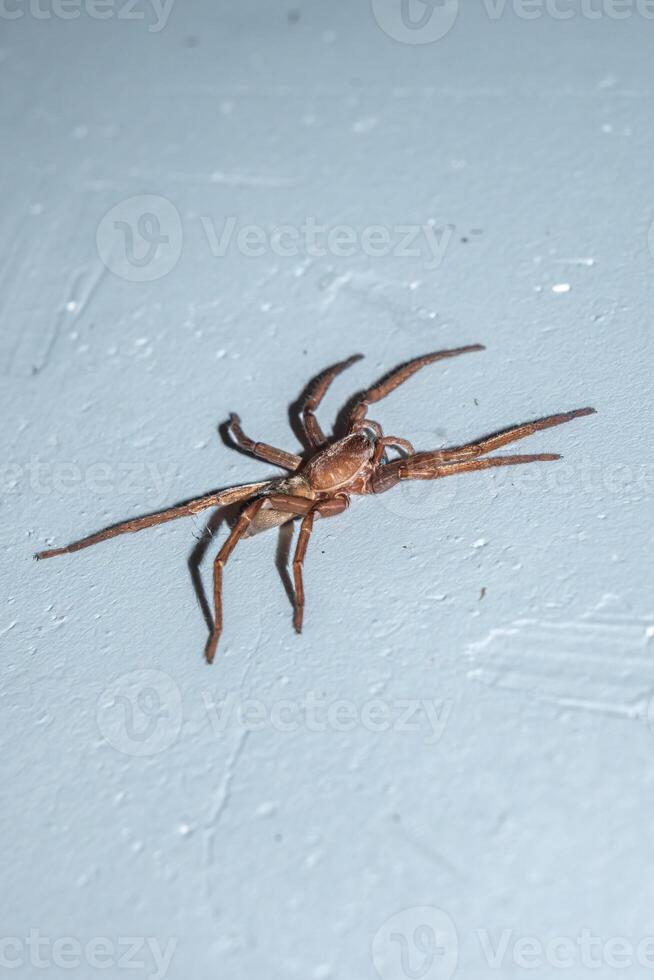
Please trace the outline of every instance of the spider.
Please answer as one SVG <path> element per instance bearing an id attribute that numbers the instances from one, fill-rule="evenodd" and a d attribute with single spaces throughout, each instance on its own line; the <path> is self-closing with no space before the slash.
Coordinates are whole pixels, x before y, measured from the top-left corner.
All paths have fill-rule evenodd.
<path id="1" fill-rule="evenodd" d="M 424 366 L 466 353 L 485 350 L 480 344 L 426 354 L 401 365 L 356 397 L 345 407 L 346 436 L 330 440 L 324 435 L 315 413 L 333 380 L 362 357 L 359 353 L 326 369 L 309 384 L 299 407 L 302 433 L 311 449 L 307 459 L 246 437 L 237 414 L 231 414 L 227 428 L 237 445 L 249 454 L 289 471 L 287 476 L 213 492 L 160 512 L 119 523 L 61 548 L 42 551 L 34 556 L 38 560 L 74 552 L 122 534 L 136 531 L 210 509 L 246 501 L 214 563 L 214 622 L 205 650 L 207 663 L 213 662 L 222 630 L 222 580 L 224 567 L 239 540 L 301 518 L 301 524 L 293 562 L 295 631 L 301 633 L 305 603 L 302 570 L 315 518 L 335 518 L 349 506 L 351 496 L 385 492 L 404 480 L 429 480 L 494 467 L 561 459 L 559 454 L 486 456 L 489 452 L 542 430 L 596 412 L 590 406 L 515 426 L 477 441 L 457 447 L 418 452 L 403 438 L 384 435 L 380 425 L 367 417 L 369 406 L 381 400 Z M 399 455 L 389 460 L 387 450 L 394 449 Z"/>

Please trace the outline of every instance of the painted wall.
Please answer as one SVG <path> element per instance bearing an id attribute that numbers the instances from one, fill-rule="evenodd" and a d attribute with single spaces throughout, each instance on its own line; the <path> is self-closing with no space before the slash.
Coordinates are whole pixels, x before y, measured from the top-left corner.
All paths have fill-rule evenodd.
<path id="1" fill-rule="evenodd" d="M 129 976 L 242 980 L 435 980 L 569 976 L 650 977 L 654 968 L 651 815 L 654 807 L 652 497 L 654 485 L 651 391 L 654 276 L 651 13 L 646 4 L 418 4 L 402 12 L 399 0 L 229 4 L 223 0 L 56 5 L 7 4 L 0 17 L 1 116 L 0 345 L 3 454 L 2 708 L 4 784 L 2 955 L 19 977 L 58 977 Z M 599 414 L 533 437 L 521 452 L 561 452 L 564 461 L 467 475 L 357 501 L 345 516 L 317 525 L 307 559 L 305 633 L 295 636 L 272 534 L 242 544 L 225 572 L 225 632 L 216 666 L 202 662 L 206 630 L 186 562 L 206 526 L 200 516 L 36 566 L 32 552 L 218 487 L 272 476 L 273 468 L 227 449 L 215 427 L 237 410 L 248 434 L 295 451 L 287 410 L 311 375 L 356 350 L 367 356 L 334 384 L 320 414 L 328 428 L 347 397 L 398 363 L 424 351 L 483 342 L 488 350 L 424 370 L 374 411 L 386 429 L 426 448 L 461 443 L 522 421 L 590 404 Z M 207 588 L 216 539 L 201 566 Z"/>

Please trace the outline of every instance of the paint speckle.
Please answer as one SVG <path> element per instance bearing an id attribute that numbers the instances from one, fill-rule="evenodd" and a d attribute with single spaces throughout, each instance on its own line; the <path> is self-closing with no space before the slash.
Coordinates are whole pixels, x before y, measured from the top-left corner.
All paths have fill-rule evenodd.
<path id="1" fill-rule="evenodd" d="M 273 816 L 277 811 L 277 804 L 273 802 L 268 801 L 263 803 L 257 808 L 256 813 L 258 817 L 267 818 Z"/>
<path id="2" fill-rule="evenodd" d="M 559 283 L 552 286 L 552 292 L 557 295 L 569 293 L 571 290 L 571 285 L 568 283 Z"/>
<path id="3" fill-rule="evenodd" d="M 313 980 L 329 980 L 333 975 L 332 968 L 327 964 L 321 964 L 316 967 L 313 972 Z"/>
<path id="4" fill-rule="evenodd" d="M 377 117 L 369 116 L 356 121 L 352 127 L 352 132 L 359 134 L 365 134 L 370 132 L 378 126 L 378 121 Z"/>

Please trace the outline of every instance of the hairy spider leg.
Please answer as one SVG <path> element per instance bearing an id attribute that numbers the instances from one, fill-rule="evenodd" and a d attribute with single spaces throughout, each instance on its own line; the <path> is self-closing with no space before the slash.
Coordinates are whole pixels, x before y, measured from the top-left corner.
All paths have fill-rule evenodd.
<path id="1" fill-rule="evenodd" d="M 263 460 L 292 472 L 297 471 L 302 464 L 302 457 L 292 454 L 262 442 L 256 442 L 245 435 L 242 430 L 240 417 L 236 413 L 232 413 L 229 420 L 228 429 L 238 446 L 248 452 L 255 457 Z"/>
<path id="2" fill-rule="evenodd" d="M 323 518 L 340 515 L 348 507 L 350 502 L 348 496 L 342 495 L 330 500 L 322 501 L 311 509 L 302 520 L 293 562 L 295 601 L 293 625 L 297 633 L 301 633 L 302 629 L 305 600 L 302 570 L 311 533 L 316 515 Z"/>
<path id="3" fill-rule="evenodd" d="M 253 501 L 243 509 L 229 536 L 221 548 L 214 562 L 214 626 L 206 647 L 205 654 L 208 664 L 213 662 L 222 630 L 222 587 L 223 569 L 238 542 L 245 534 L 259 510 L 264 506 L 268 506 L 275 510 L 290 514 L 294 517 L 304 516 L 315 507 L 315 500 L 284 494 L 271 494 Z"/>
<path id="4" fill-rule="evenodd" d="M 330 367 L 316 377 L 310 384 L 306 395 L 302 403 L 301 410 L 303 429 L 305 435 L 310 445 L 314 448 L 318 448 L 327 442 L 327 438 L 324 434 L 317 420 L 315 413 L 333 380 L 342 372 L 363 358 L 363 354 L 356 354 Z"/>
<path id="5" fill-rule="evenodd" d="M 461 355 L 465 353 L 485 350 L 484 345 L 476 344 L 460 348 L 430 353 L 414 359 L 400 366 L 385 376 L 376 384 L 363 392 L 359 400 L 350 414 L 349 423 L 350 431 L 353 424 L 365 418 L 369 405 L 381 400 L 402 384 L 423 367 L 441 360 Z"/>
<path id="6" fill-rule="evenodd" d="M 142 517 L 122 522 L 63 547 L 39 552 L 34 557 L 40 560 L 78 551 L 119 535 L 135 532 L 167 522 L 199 513 L 209 508 L 227 506 L 243 500 L 269 485 L 268 482 L 250 484 L 221 491 L 197 498 L 169 509 Z"/>
<path id="7" fill-rule="evenodd" d="M 542 418 L 534 421 L 514 426 L 476 442 L 467 444 L 457 448 L 452 448 L 442 451 L 442 457 L 445 461 L 472 458 L 482 455 L 529 436 L 539 431 L 564 424 L 577 418 L 597 413 L 594 408 L 586 407 L 583 408 Z"/>
<path id="8" fill-rule="evenodd" d="M 585 408 L 548 417 L 513 427 L 474 443 L 450 449 L 422 452 L 408 458 L 378 467 L 373 477 L 373 492 L 384 492 L 401 480 L 412 479 L 434 479 L 462 472 L 471 472 L 492 467 L 561 459 L 561 455 L 548 453 L 542 454 L 503 456 L 480 459 L 481 455 L 530 435 L 540 430 L 567 423 L 576 418 L 595 413 L 593 408 Z"/>

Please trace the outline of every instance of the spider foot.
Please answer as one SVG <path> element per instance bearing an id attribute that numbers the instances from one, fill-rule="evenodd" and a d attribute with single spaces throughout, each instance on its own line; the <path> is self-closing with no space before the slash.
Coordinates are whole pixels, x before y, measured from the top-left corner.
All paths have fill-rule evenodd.
<path id="1" fill-rule="evenodd" d="M 220 631 L 212 633 L 208 641 L 205 650 L 205 659 L 209 665 L 213 664 L 220 637 Z"/>

